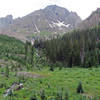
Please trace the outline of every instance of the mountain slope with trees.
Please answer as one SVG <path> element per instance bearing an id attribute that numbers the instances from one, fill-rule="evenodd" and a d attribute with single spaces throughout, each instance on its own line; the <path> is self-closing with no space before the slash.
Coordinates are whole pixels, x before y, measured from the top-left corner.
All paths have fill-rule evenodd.
<path id="1" fill-rule="evenodd" d="M 54 37 L 50 40 L 45 40 L 35 41 L 34 47 L 30 41 L 28 41 L 24 43 L 19 40 L 4 35 L 0 35 L 0 99 L 3 100 L 34 100 L 48 100 L 46 99 L 51 100 L 51 99 L 56 100 L 71 100 L 69 99 L 81 100 L 79 99 L 87 100 L 92 98 L 92 100 L 99 100 L 100 96 L 100 85 L 99 87 L 100 81 L 99 82 L 100 72 L 100 68 L 93 68 L 95 67 L 99 67 L 100 65 L 100 26 L 98 26 L 85 30 L 75 30 L 69 33 L 66 33 L 64 36 L 60 37 Z M 81 68 L 76 68 L 76 67 L 80 67 Z"/>
<path id="2" fill-rule="evenodd" d="M 75 30 L 71 32 L 65 34 L 64 36 L 60 37 L 53 38 L 50 40 L 48 40 L 44 42 L 40 43 L 41 46 L 42 44 L 42 48 L 45 48 L 47 56 L 53 64 L 54 63 L 59 62 L 63 63 L 67 67 L 79 66 L 87 68 L 88 67 L 96 66 L 100 65 L 100 26 L 95 26 L 97 27 L 90 28 L 86 30 Z"/>

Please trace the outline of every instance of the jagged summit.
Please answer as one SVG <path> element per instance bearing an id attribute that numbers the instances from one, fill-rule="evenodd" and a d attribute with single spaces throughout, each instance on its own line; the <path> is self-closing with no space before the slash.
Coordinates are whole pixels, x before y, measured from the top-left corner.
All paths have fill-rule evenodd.
<path id="1" fill-rule="evenodd" d="M 14 33 L 18 33 L 29 34 L 40 33 L 46 31 L 46 32 L 59 33 L 63 33 L 75 28 L 77 24 L 81 22 L 81 18 L 74 12 L 71 12 L 64 8 L 56 5 L 51 5 L 47 6 L 47 7 L 43 9 L 37 10 L 21 18 L 13 19 L 13 17 L 9 16 L 4 18 L 7 20 L 10 18 L 10 22 L 12 23 L 7 23 L 7 25 L 5 21 L 5 25 L 4 23 L 3 28 L 4 29 L 0 28 L 1 31 L 0 32 L 1 34 L 2 32 L 6 34 L 7 33 L 13 34 Z M 2 23 L 0 20 L 0 27 L 2 27 Z M 2 19 L 2 18 L 0 19 L 1 21 Z"/>

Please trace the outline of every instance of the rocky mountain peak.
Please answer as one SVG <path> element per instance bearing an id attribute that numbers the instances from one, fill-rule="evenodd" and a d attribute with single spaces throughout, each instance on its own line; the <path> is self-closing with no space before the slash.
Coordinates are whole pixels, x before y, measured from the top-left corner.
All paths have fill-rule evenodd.
<path id="1" fill-rule="evenodd" d="M 13 23 L 13 16 L 12 15 L 8 15 L 5 17 L 0 18 L 0 28 L 4 28 L 8 26 L 8 25 Z"/>
<path id="2" fill-rule="evenodd" d="M 100 8 L 97 8 L 96 12 L 99 13 L 100 13 Z"/>
<path id="3" fill-rule="evenodd" d="M 8 32 L 12 34 L 15 33 L 21 33 L 19 34 L 23 33 L 26 34 L 30 35 L 28 34 L 40 33 L 46 31 L 44 32 L 55 33 L 63 33 L 75 28 L 76 25 L 80 22 L 81 22 L 81 18 L 74 12 L 71 12 L 66 9 L 62 7 L 60 7 L 56 5 L 51 5 L 47 6 L 47 7 L 43 9 L 37 10 L 21 18 L 13 19 L 13 16 L 11 15 L 6 16 L 3 21 L 1 21 L 2 19 L 1 17 L 0 22 L 0 26 L 3 27 L 3 32 L 5 32 L 5 29 L 7 34 Z M 2 24 L 3 23 L 5 24 Z M 1 29 L 2 31 L 2 28 Z"/>

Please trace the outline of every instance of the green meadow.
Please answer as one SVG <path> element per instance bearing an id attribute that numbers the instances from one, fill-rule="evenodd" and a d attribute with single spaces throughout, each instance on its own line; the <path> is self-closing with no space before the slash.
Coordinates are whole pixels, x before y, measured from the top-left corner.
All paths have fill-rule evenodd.
<path id="1" fill-rule="evenodd" d="M 97 98 L 93 100 L 99 100 L 100 96 L 100 68 L 92 68 L 88 69 L 76 68 L 71 69 L 69 68 L 65 68 L 61 70 L 57 69 L 56 69 L 52 72 L 51 70 L 50 72 L 48 68 L 44 68 L 46 69 L 39 70 L 41 71 L 34 69 L 35 70 L 28 72 L 34 75 L 37 74 L 40 76 L 35 78 L 33 77 L 26 77 L 25 75 L 21 76 L 17 76 L 16 72 L 11 72 L 10 70 L 9 77 L 9 78 L 6 77 L 0 74 L 0 100 L 31 100 L 30 98 L 35 96 L 35 97 L 39 98 L 36 100 L 43 100 L 39 97 L 41 96 L 41 91 L 44 91 L 45 98 L 47 98 L 44 100 L 56 100 L 56 97 L 57 93 L 63 94 L 62 95 L 63 100 L 65 100 L 67 99 L 64 99 L 65 93 L 68 93 L 68 96 L 69 100 L 90 100 L 91 97 L 94 98 L 96 97 Z M 13 95 L 11 96 L 4 97 L 3 95 L 5 92 L 14 82 L 18 82 L 23 83 L 23 88 L 19 90 L 13 91 Z M 76 92 L 78 84 L 81 80 L 84 92 L 83 94 L 79 94 Z M 0 68 L 0 72 L 5 72 L 5 68 Z M 25 69 L 24 73 L 26 71 Z M 60 100 L 59 98 L 58 100 Z M 83 98 L 85 99 L 82 99 Z"/>

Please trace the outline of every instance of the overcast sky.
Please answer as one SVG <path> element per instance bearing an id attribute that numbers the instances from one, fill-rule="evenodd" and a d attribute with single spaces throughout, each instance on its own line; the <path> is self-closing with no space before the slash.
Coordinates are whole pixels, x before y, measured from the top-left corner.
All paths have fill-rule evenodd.
<path id="1" fill-rule="evenodd" d="M 0 0 L 0 17 L 3 17 L 9 14 L 12 14 L 14 17 L 15 18 L 24 16 L 34 11 L 35 10 L 36 10 L 46 7 L 48 5 L 55 5 L 55 4 L 66 8 L 71 11 L 73 11 L 77 12 L 78 15 L 83 19 L 84 19 L 90 15 L 92 11 L 96 10 L 99 6 L 100 8 L 100 0 Z"/>

